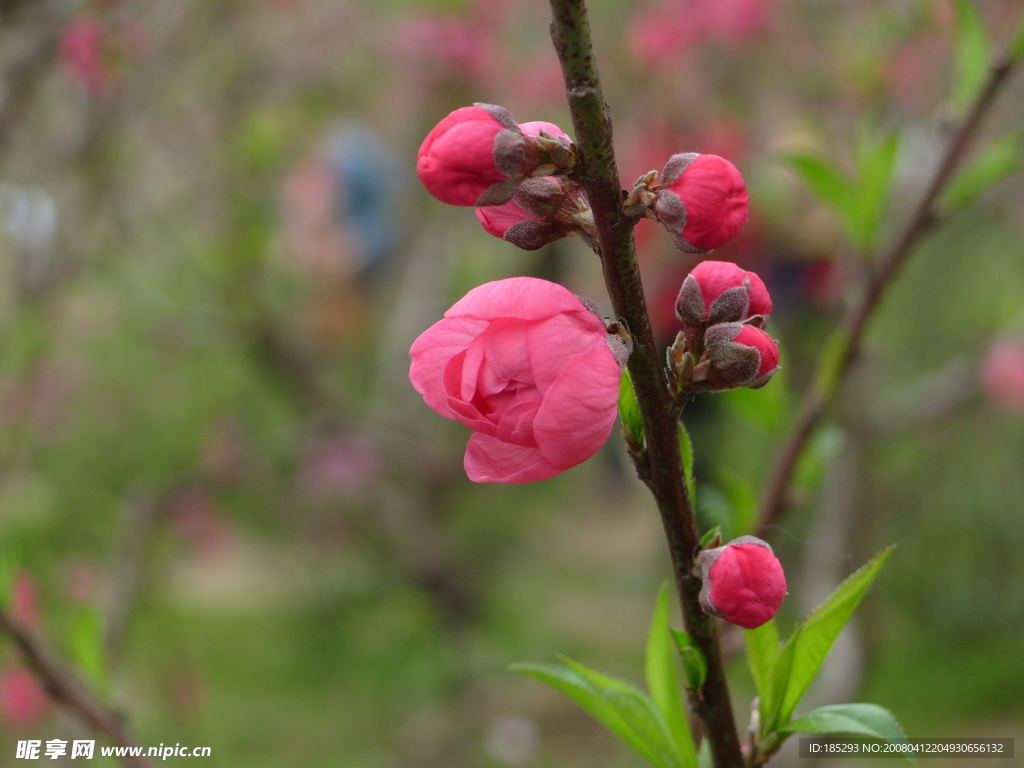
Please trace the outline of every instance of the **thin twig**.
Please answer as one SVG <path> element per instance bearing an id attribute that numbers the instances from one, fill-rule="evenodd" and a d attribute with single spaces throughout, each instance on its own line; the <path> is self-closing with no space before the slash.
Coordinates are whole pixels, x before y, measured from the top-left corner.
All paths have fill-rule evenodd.
<path id="1" fill-rule="evenodd" d="M 663 366 L 656 349 L 636 259 L 633 232 L 634 222 L 622 213 L 622 192 L 613 149 L 611 120 L 600 85 L 584 0 L 550 0 L 553 14 L 552 37 L 562 67 L 580 160 L 574 176 L 587 192 L 594 217 L 606 286 L 615 314 L 631 332 L 635 348 L 627 364 L 634 383 L 646 440 L 646 451 L 637 462 L 637 470 L 657 501 L 668 543 L 685 626 L 708 660 L 708 672 L 704 686 L 690 699 L 704 725 L 716 768 L 740 768 L 743 764 L 715 623 L 699 606 L 700 581 L 691 572 L 694 556 L 700 547 L 695 517 L 683 476 L 677 425 L 678 413 L 670 397 Z"/>
<path id="2" fill-rule="evenodd" d="M 762 497 L 756 530 L 766 537 L 784 512 L 789 502 L 789 490 L 793 473 L 801 455 L 816 426 L 836 396 L 838 387 L 860 350 L 866 325 L 878 306 L 885 291 L 907 261 L 921 239 L 939 220 L 936 204 L 1015 63 L 1011 55 L 1005 55 L 990 66 L 986 83 L 969 111 L 952 136 L 940 163 L 913 215 L 890 249 L 879 261 L 879 266 L 870 278 L 860 299 L 849 309 L 840 326 L 840 351 L 837 361 L 819 367 L 802 400 L 795 425 L 776 455 Z"/>
<path id="3" fill-rule="evenodd" d="M 14 621 L 7 612 L 0 610 L 0 631 L 5 632 L 9 635 L 25 660 L 53 699 L 64 706 L 93 730 L 105 736 L 118 747 L 139 748 L 129 735 L 119 718 L 105 707 L 79 677 L 51 653 L 34 634 Z M 135 768 L 154 768 L 155 763 L 143 757 L 124 757 L 125 765 Z"/>

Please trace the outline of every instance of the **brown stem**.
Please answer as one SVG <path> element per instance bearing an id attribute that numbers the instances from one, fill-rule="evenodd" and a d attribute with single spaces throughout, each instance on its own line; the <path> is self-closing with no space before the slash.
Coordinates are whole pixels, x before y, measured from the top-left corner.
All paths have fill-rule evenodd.
<path id="1" fill-rule="evenodd" d="M 678 413 L 670 397 L 663 366 L 656 349 L 636 259 L 633 237 L 634 222 L 622 212 L 623 195 L 613 149 L 611 120 L 600 85 L 584 0 L 550 0 L 553 14 L 552 37 L 562 68 L 575 132 L 579 163 L 574 175 L 587 192 L 594 217 L 605 282 L 616 317 L 625 323 L 633 338 L 635 348 L 627 364 L 634 383 L 646 440 L 646 451 L 637 462 L 637 472 L 655 495 L 667 538 L 686 629 L 703 652 L 709 664 L 706 682 L 692 699 L 706 729 L 715 768 L 740 768 L 743 764 L 717 633 L 713 620 L 699 606 L 700 581 L 691 572 L 694 555 L 700 548 L 696 522 L 683 474 L 677 430 Z"/>
<path id="2" fill-rule="evenodd" d="M 93 730 L 104 735 L 117 746 L 132 748 L 138 746 L 130 737 L 119 718 L 105 707 L 76 674 L 68 669 L 27 629 L 19 625 L 4 611 L 0 609 L 0 631 L 7 633 L 15 643 L 28 666 L 32 669 L 51 697 L 66 707 Z M 144 757 L 124 757 L 125 765 L 135 768 L 154 768 L 154 763 Z"/>
<path id="3" fill-rule="evenodd" d="M 1015 63 L 1013 57 L 1006 55 L 990 66 L 987 81 L 968 113 L 952 135 L 943 157 L 914 213 L 900 235 L 881 259 L 877 269 L 869 279 L 859 300 L 848 311 L 840 326 L 838 360 L 819 367 L 802 400 L 795 425 L 777 453 L 763 492 L 756 530 L 763 536 L 770 536 L 770 530 L 784 513 L 789 501 L 789 489 L 793 473 L 800 457 L 815 428 L 834 398 L 838 389 L 836 383 L 842 380 L 860 350 L 866 325 L 879 304 L 884 292 L 913 252 L 920 239 L 938 221 L 937 202 Z"/>

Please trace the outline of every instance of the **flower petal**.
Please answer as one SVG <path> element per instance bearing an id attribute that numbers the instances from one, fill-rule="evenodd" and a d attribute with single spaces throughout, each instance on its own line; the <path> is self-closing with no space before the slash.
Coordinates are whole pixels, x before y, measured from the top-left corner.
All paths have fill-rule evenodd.
<path id="1" fill-rule="evenodd" d="M 551 465 L 544 457 L 539 449 L 520 446 L 504 442 L 479 432 L 472 435 L 468 443 L 464 459 L 464 467 L 470 479 L 475 482 L 493 482 L 522 483 L 543 480 L 559 474 L 562 470 Z"/>
<path id="2" fill-rule="evenodd" d="M 427 405 L 446 418 L 457 418 L 448 406 L 443 380 L 444 370 L 450 359 L 467 348 L 474 338 L 488 326 L 485 321 L 466 318 L 445 318 L 433 325 L 417 338 L 410 351 L 412 359 L 409 374 L 410 380 L 417 392 L 422 395 Z"/>
<path id="3" fill-rule="evenodd" d="M 518 277 L 486 283 L 472 290 L 444 314 L 448 318 L 461 317 L 488 320 L 499 318 L 516 318 L 524 320 L 536 320 L 550 317 L 561 312 L 584 312 L 592 317 L 593 321 L 583 320 L 595 328 L 603 325 L 601 320 L 587 311 L 580 300 L 566 288 L 542 279 L 526 277 Z"/>
<path id="4" fill-rule="evenodd" d="M 547 391 L 534 422 L 534 436 L 544 456 L 553 465 L 565 470 L 590 458 L 608 439 L 616 417 L 621 373 L 618 364 L 606 344 L 601 344 L 572 360 Z"/>

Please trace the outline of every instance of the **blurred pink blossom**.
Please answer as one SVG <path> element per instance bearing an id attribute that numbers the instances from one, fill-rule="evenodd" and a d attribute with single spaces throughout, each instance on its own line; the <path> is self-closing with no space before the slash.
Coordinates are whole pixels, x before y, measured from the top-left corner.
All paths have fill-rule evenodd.
<path id="1" fill-rule="evenodd" d="M 772 9 L 772 0 L 716 0 L 709 2 L 702 0 L 664 0 L 641 10 L 635 17 L 629 31 L 629 48 L 635 60 L 647 68 L 657 68 L 667 65 L 699 44 L 713 42 L 734 48 L 748 42 L 765 29 Z"/>
<path id="2" fill-rule="evenodd" d="M 47 695 L 35 676 L 23 666 L 8 666 L 0 671 L 0 720 L 12 727 L 22 730 L 28 730 L 38 723 L 46 713 L 48 701 Z"/>
<path id="3" fill-rule="evenodd" d="M 982 363 L 980 373 L 982 387 L 989 400 L 1000 409 L 1017 414 L 1024 414 L 1024 337 L 1009 337 L 997 341 L 991 346 Z"/>
<path id="4" fill-rule="evenodd" d="M 59 43 L 60 58 L 63 64 L 88 92 L 94 95 L 102 95 L 108 93 L 112 85 L 112 70 L 103 53 L 102 46 L 102 28 L 97 20 L 85 18 L 78 18 L 69 22 L 62 31 Z"/>
<path id="5" fill-rule="evenodd" d="M 38 591 L 33 578 L 26 570 L 18 569 L 13 582 L 11 594 L 11 614 L 15 622 L 22 626 L 29 628 L 37 628 L 39 621 L 39 602 Z"/>
<path id="6" fill-rule="evenodd" d="M 400 58 L 405 59 L 407 68 L 428 78 L 441 80 L 454 78 L 474 82 L 481 80 L 489 70 L 493 60 L 495 45 L 489 25 L 474 20 L 430 15 L 418 15 L 406 18 L 395 30 L 393 48 Z"/>
<path id="7" fill-rule="evenodd" d="M 230 525 L 222 517 L 214 501 L 204 489 L 192 487 L 179 490 L 171 496 L 167 503 L 166 514 L 172 526 L 187 540 L 191 542 L 202 555 L 215 556 L 225 551 L 234 541 Z"/>
<path id="8" fill-rule="evenodd" d="M 381 469 L 379 457 L 371 441 L 362 435 L 343 435 L 320 440 L 305 454 L 300 483 L 303 490 L 309 497 L 322 499 L 337 496 L 352 496 L 362 494 L 373 484 Z"/>

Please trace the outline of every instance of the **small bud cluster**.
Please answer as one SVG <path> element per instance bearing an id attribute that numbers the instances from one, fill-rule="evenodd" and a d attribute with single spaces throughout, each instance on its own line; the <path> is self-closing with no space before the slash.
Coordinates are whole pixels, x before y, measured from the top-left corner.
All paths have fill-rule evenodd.
<path id="1" fill-rule="evenodd" d="M 752 536 L 740 536 L 724 546 L 701 551 L 697 557 L 695 568 L 703 582 L 699 598 L 702 609 L 707 613 L 748 629 L 759 627 L 772 618 L 786 595 L 787 585 L 782 567 L 767 542 Z"/>
<path id="2" fill-rule="evenodd" d="M 772 309 L 772 302 L 764 283 L 757 275 L 729 262 L 705 261 L 694 268 L 684 281 L 676 301 L 676 314 L 684 327 L 668 351 L 668 364 L 677 394 L 701 391 L 719 391 L 741 387 L 758 388 L 766 384 L 778 368 L 779 354 L 776 342 L 763 330 Z"/>
<path id="3" fill-rule="evenodd" d="M 516 123 L 509 111 L 496 105 L 478 104 L 453 111 L 428 134 L 418 151 L 417 173 L 428 192 L 445 204 L 476 207 L 478 219 L 487 232 L 527 250 L 535 250 L 563 237 L 579 236 L 591 247 L 597 246 L 594 222 L 587 195 L 574 177 L 578 159 L 575 144 L 557 125 L 541 122 Z M 740 172 L 729 162 L 717 156 L 688 153 L 671 156 L 663 171 L 661 185 L 656 184 L 657 172 L 646 173 L 625 197 L 624 213 L 635 221 L 644 216 L 658 221 L 667 229 L 677 247 L 686 252 L 705 253 L 726 243 L 738 234 L 748 216 L 748 196 Z"/>

